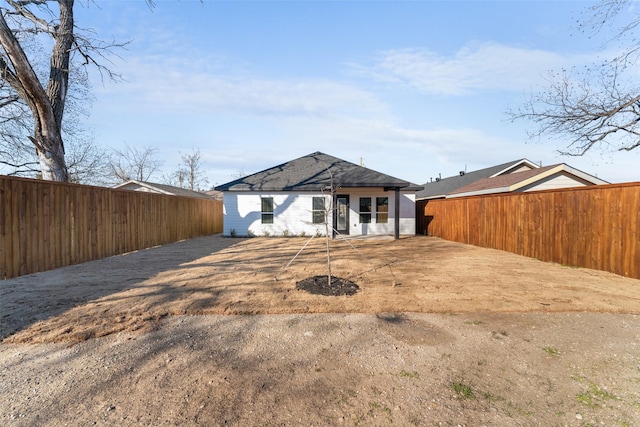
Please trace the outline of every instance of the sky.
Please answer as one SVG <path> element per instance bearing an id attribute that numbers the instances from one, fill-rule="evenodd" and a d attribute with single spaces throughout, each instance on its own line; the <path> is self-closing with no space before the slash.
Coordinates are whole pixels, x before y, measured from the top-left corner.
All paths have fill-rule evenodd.
<path id="1" fill-rule="evenodd" d="M 95 30 L 96 39 L 130 41 L 125 49 L 117 50 L 109 66 L 124 77 L 118 84 L 101 78 L 97 72 L 90 73 L 95 97 L 88 122 L 98 146 L 122 150 L 125 146 L 154 149 L 163 166 L 149 181 L 162 182 L 162 176 L 178 168 L 181 156 L 199 150 L 209 188 L 314 152 L 320 151 L 417 184 L 523 158 L 545 165 L 564 163 L 613 183 L 640 180 L 640 152 L 592 151 L 582 157 L 568 157 L 557 154 L 569 143 L 556 137 L 531 140 L 526 132 L 536 130 L 533 123 L 525 121 L 510 122 L 505 111 L 519 107 L 527 95 L 544 87 L 548 71 L 590 64 L 606 55 L 606 45 L 579 32 L 574 24 L 593 2 L 581 1 L 226 1 L 156 0 L 152 10 L 142 0 L 76 2 L 76 26 Z"/>

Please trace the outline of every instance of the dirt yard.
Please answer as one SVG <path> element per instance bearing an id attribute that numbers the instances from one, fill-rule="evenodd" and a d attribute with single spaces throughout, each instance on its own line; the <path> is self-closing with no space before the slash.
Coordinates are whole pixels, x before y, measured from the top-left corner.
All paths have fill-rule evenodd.
<path id="1" fill-rule="evenodd" d="M 359 425 L 369 426 L 402 425 L 640 426 L 640 281 L 598 271 L 565 267 L 494 250 L 484 249 L 428 237 L 332 242 L 332 274 L 357 284 L 360 290 L 352 296 L 322 296 L 295 289 L 298 281 L 327 273 L 325 240 L 315 239 L 286 267 L 307 241 L 301 238 L 235 239 L 211 236 L 0 282 L 0 422 L 4 425 Z"/>

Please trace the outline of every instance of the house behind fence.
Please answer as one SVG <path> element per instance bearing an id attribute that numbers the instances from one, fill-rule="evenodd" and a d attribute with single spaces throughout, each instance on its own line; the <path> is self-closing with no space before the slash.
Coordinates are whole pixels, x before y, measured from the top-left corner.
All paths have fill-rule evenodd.
<path id="1" fill-rule="evenodd" d="M 622 184 L 600 185 L 568 189 L 442 199 L 420 200 L 416 202 L 416 232 L 482 247 L 499 249 L 542 260 L 572 266 L 584 267 L 612 272 L 624 276 L 640 279 L 640 182 Z"/>
<path id="2" fill-rule="evenodd" d="M 199 236 L 222 233 L 222 202 L 218 200 L 175 196 L 20 178 L 0 176 L 0 279 L 4 279 L 93 260 Z"/>

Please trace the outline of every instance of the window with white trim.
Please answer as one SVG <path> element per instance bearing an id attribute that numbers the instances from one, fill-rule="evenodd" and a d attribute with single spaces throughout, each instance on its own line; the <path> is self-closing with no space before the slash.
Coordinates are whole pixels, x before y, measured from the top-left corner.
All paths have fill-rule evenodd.
<path id="1" fill-rule="evenodd" d="M 261 224 L 273 224 L 274 218 L 274 204 L 273 197 L 261 197 Z"/>
<path id="2" fill-rule="evenodd" d="M 325 204 L 325 197 L 313 197 L 312 202 L 312 218 L 313 224 L 324 224 L 325 222 L 326 209 Z"/>
<path id="3" fill-rule="evenodd" d="M 371 223 L 372 215 L 372 197 L 361 197 L 359 205 L 360 209 L 359 210 L 359 221 L 362 225 L 362 223 Z"/>

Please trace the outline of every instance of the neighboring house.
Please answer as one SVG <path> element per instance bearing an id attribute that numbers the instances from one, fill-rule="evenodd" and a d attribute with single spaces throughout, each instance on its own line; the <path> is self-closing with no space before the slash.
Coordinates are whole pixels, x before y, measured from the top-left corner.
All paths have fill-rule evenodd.
<path id="1" fill-rule="evenodd" d="M 526 159 L 511 162 L 480 170 L 467 173 L 462 172 L 457 176 L 440 179 L 424 184 L 423 189 L 416 194 L 416 234 L 428 234 L 429 224 L 432 218 L 424 216 L 425 207 L 429 200 L 514 192 L 523 192 L 547 190 L 606 184 L 609 183 L 565 164 L 559 164 L 542 167 Z"/>
<path id="2" fill-rule="evenodd" d="M 441 179 L 439 178 L 423 185 L 423 189 L 416 193 L 416 200 L 445 198 L 450 194 L 461 188 L 476 182 L 482 179 L 535 169 L 540 166 L 526 159 L 518 160 L 471 172 L 461 171 L 458 175 Z"/>
<path id="3" fill-rule="evenodd" d="M 357 236 L 372 235 L 394 235 L 397 239 L 402 234 L 415 235 L 415 192 L 421 188 L 411 183 L 320 152 L 311 154 L 216 187 L 214 190 L 223 191 L 224 215 L 224 235 L 255 235 L 259 236 L 308 235 L 325 234 L 325 214 L 332 234 Z"/>
<path id="4" fill-rule="evenodd" d="M 503 175 L 482 179 L 454 191 L 448 194 L 447 198 L 511 192 L 526 192 L 577 187 L 592 185 L 600 185 L 609 183 L 605 181 L 564 164 L 557 164 L 525 171 Z"/>
<path id="5" fill-rule="evenodd" d="M 135 191 L 161 194 L 197 198 L 201 198 L 212 199 L 213 197 L 207 194 L 169 185 L 133 180 L 114 186 L 113 188 Z"/>
<path id="6" fill-rule="evenodd" d="M 526 159 L 522 159 L 491 167 L 466 173 L 462 171 L 458 175 L 429 182 L 423 185 L 423 190 L 416 192 L 416 201 L 476 195 L 508 192 L 545 190 L 604 184 L 609 183 L 565 164 L 559 164 L 542 167 Z"/>

